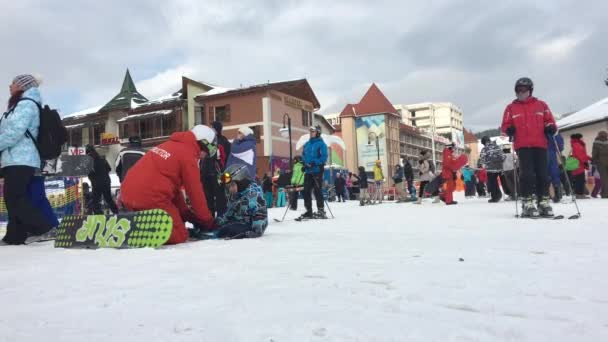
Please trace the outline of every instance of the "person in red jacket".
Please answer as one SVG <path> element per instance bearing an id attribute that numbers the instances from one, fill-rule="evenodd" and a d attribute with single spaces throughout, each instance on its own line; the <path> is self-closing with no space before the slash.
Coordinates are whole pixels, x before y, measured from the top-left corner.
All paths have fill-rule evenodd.
<path id="1" fill-rule="evenodd" d="M 572 135 L 570 140 L 571 146 L 572 156 L 579 161 L 579 167 L 571 172 L 573 180 L 574 185 L 573 185 L 577 200 L 587 198 L 585 195 L 585 184 L 586 186 L 585 170 L 589 168 L 589 161 L 591 160 L 590 156 L 586 153 L 586 145 L 582 138 L 583 138 L 582 134 L 577 133 Z"/>
<path id="2" fill-rule="evenodd" d="M 557 130 L 555 119 L 546 103 L 532 96 L 534 88 L 532 80 L 526 77 L 518 79 L 515 86 L 516 99 L 506 107 L 503 116 L 501 130 L 513 140 L 519 161 L 522 198 L 522 217 L 543 216 L 553 216 L 553 212 L 549 202 L 549 182 L 547 162 L 547 143 L 546 134 L 553 136 Z M 534 203 L 534 191 L 538 202 L 538 210 Z"/>
<path id="3" fill-rule="evenodd" d="M 163 209 L 173 218 L 173 228 L 171 236 L 166 244 L 178 244 L 188 240 L 189 235 L 184 223 L 186 221 L 211 229 L 214 225 L 214 220 L 208 208 L 200 178 L 199 166 L 199 160 L 209 155 L 214 155 L 217 149 L 215 132 L 211 128 L 201 125 L 197 125 L 190 131 L 173 133 L 167 142 L 163 143 L 147 152 L 130 170 L 121 186 L 122 202 L 130 210 Z M 186 204 L 182 189 L 183 187 L 191 203 L 191 210 Z"/>
<path id="4" fill-rule="evenodd" d="M 443 151 L 442 166 L 442 171 L 441 175 L 444 181 L 445 186 L 443 194 L 439 197 L 448 205 L 453 205 L 458 203 L 453 200 L 453 193 L 455 189 L 456 171 L 463 165 L 459 165 L 461 160 L 454 154 L 454 143 L 446 145 Z"/>

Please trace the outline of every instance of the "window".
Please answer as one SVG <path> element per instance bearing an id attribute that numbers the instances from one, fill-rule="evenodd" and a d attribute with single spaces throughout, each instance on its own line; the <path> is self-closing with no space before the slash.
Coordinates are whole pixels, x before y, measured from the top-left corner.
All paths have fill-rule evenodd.
<path id="1" fill-rule="evenodd" d="M 312 126 L 312 113 L 307 111 L 302 110 L 302 124 L 304 127 L 308 127 Z"/>
<path id="2" fill-rule="evenodd" d="M 194 113 L 195 125 L 205 125 L 207 120 L 205 120 L 206 118 L 204 114 L 205 114 L 205 108 L 200 106 L 195 106 L 194 109 Z"/>
<path id="3" fill-rule="evenodd" d="M 68 142 L 70 146 L 82 146 L 82 128 L 77 128 L 73 129 L 69 129 L 69 140 Z"/>
<path id="4" fill-rule="evenodd" d="M 119 138 L 122 139 L 126 139 L 130 137 L 132 135 L 130 131 L 130 128 L 134 126 L 132 125 L 134 124 L 127 122 L 123 123 L 120 123 L 119 126 Z"/>
<path id="5" fill-rule="evenodd" d="M 101 144 L 101 134 L 104 133 L 105 129 L 104 125 L 100 123 L 97 123 L 90 127 L 89 128 L 89 139 L 88 144 L 99 145 Z"/>
<path id="6" fill-rule="evenodd" d="M 161 136 L 168 136 L 170 135 L 176 131 L 176 116 L 174 115 L 163 115 L 161 118 L 161 123 L 162 127 Z M 201 114 L 204 113 L 204 109 Z"/>
<path id="7" fill-rule="evenodd" d="M 215 120 L 221 122 L 229 122 L 230 120 L 230 105 L 226 104 L 228 105 L 215 107 Z"/>

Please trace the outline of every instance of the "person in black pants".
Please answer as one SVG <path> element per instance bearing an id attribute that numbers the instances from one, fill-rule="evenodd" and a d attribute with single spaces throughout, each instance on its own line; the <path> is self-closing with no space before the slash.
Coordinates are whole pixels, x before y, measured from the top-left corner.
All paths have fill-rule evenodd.
<path id="1" fill-rule="evenodd" d="M 324 166 L 328 158 L 327 146 L 321 137 L 321 130 L 319 126 L 309 128 L 310 136 L 309 141 L 304 145 L 302 158 L 305 166 L 304 191 L 304 203 L 307 211 L 301 215 L 299 219 L 319 218 L 327 218 L 324 209 L 324 199 L 322 193 L 321 186 L 323 186 L 323 178 Z M 313 216 L 312 205 L 312 195 L 313 191 L 316 199 L 317 211 Z"/>
<path id="2" fill-rule="evenodd" d="M 345 198 L 346 194 L 345 193 L 346 187 L 346 183 L 345 179 L 339 171 L 336 175 L 336 179 L 334 180 L 334 184 L 338 202 L 345 202 Z"/>
<path id="3" fill-rule="evenodd" d="M 0 155 L 4 180 L 4 198 L 8 215 L 8 221 L 6 234 L 2 240 L 2 244 L 19 245 L 25 243 L 28 235 L 41 236 L 50 231 L 52 226 L 40 209 L 35 206 L 28 192 L 28 188 L 35 179 L 34 174 L 41 165 L 41 160 L 33 138 L 38 136 L 39 128 L 38 118 L 40 114 L 39 105 L 42 104 L 37 80 L 32 75 L 20 75 L 15 77 L 9 88 L 10 96 L 8 103 L 8 110 L 0 116 Z M 31 132 L 30 136 L 26 137 L 26 132 Z"/>
<path id="4" fill-rule="evenodd" d="M 94 214 L 103 214 L 101 206 L 101 198 L 103 197 L 106 204 L 114 215 L 118 213 L 118 209 L 111 193 L 111 180 L 109 175 L 111 168 L 109 164 L 105 158 L 99 155 L 92 145 L 87 145 L 86 150 L 87 155 L 93 158 L 94 162 L 94 166 L 92 171 L 88 176 L 92 186 L 92 205 Z"/>

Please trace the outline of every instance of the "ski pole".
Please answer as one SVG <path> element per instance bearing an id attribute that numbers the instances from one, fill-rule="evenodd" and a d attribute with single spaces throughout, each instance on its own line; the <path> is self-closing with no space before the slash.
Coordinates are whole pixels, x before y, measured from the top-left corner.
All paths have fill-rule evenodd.
<path id="1" fill-rule="evenodd" d="M 551 140 L 552 140 L 556 150 L 556 155 L 558 163 L 558 167 L 561 166 L 562 171 L 567 181 L 567 183 L 569 190 L 571 194 L 571 198 L 574 204 L 577 211 L 577 214 L 571 216 L 567 219 L 577 219 L 581 217 L 582 217 L 581 213 L 578 206 L 575 193 L 572 187 L 571 182 L 564 165 L 562 163 L 561 156 L 559 153 L 559 147 L 555 138 L 555 136 L 553 136 Z"/>
<path id="2" fill-rule="evenodd" d="M 513 152 L 514 160 L 514 189 L 515 187 L 514 192 L 516 212 L 516 217 L 519 218 L 518 198 L 519 190 L 519 165 L 517 156 L 515 151 L 513 148 L 512 154 Z M 513 142 L 513 136 L 509 137 L 509 142 Z"/>

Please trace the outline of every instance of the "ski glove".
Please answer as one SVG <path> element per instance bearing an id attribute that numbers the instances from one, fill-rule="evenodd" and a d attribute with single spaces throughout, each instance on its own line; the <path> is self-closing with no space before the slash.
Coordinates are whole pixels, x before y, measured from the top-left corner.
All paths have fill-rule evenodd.
<path id="1" fill-rule="evenodd" d="M 551 136 L 555 135 L 556 131 L 556 127 L 552 125 L 548 125 L 550 126 L 545 126 L 544 130 L 545 134 L 547 134 Z"/>
<path id="2" fill-rule="evenodd" d="M 509 137 L 513 137 L 515 134 L 516 129 L 515 128 L 514 126 L 511 126 L 506 129 L 506 132 Z"/>

